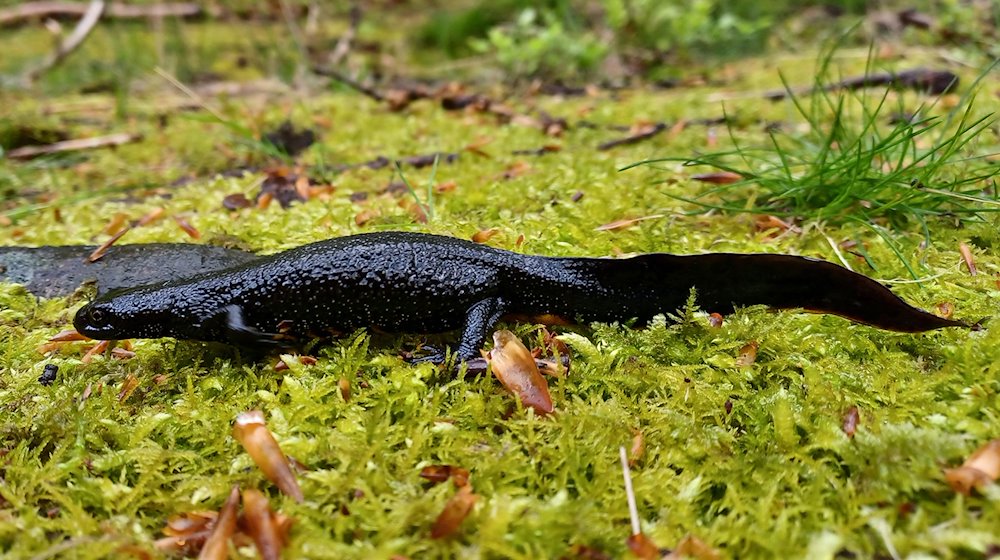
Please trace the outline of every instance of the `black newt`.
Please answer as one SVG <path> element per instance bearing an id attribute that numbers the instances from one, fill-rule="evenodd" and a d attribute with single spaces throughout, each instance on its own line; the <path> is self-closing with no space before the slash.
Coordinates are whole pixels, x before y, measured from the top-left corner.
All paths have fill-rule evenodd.
<path id="1" fill-rule="evenodd" d="M 738 306 L 762 304 L 777 308 L 797 308 L 833 314 L 887 330 L 916 332 L 966 324 L 915 309 L 874 280 L 828 262 L 796 256 L 769 254 L 710 254 L 696 255 L 648 254 L 622 259 L 549 257 L 520 254 L 450 237 L 416 233 L 384 232 L 344 237 L 313 243 L 216 272 L 109 293 L 80 308 L 73 322 L 79 333 L 98 339 L 173 337 L 245 345 L 272 344 L 291 345 L 312 336 L 369 327 L 388 332 L 436 333 L 462 329 L 456 353 L 461 361 L 476 358 L 490 328 L 505 315 L 531 316 L 552 315 L 580 322 L 649 321 L 653 316 L 683 308 L 693 286 L 701 309 L 726 314 Z"/>

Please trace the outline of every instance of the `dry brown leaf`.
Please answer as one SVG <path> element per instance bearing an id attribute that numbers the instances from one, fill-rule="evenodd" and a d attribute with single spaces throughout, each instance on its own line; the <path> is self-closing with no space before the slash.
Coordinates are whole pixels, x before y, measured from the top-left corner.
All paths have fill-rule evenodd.
<path id="1" fill-rule="evenodd" d="M 446 504 L 432 526 L 430 536 L 434 539 L 440 539 L 456 534 L 461 524 L 471 512 L 477 499 L 470 485 L 460 486 L 456 493 Z"/>
<path id="2" fill-rule="evenodd" d="M 517 160 L 508 166 L 501 176 L 504 179 L 510 179 L 522 176 L 527 174 L 533 172 L 533 167 L 524 160 Z"/>
<path id="3" fill-rule="evenodd" d="M 274 195 L 270 193 L 262 193 L 257 200 L 257 208 L 261 210 L 267 209 L 274 197 Z"/>
<path id="4" fill-rule="evenodd" d="M 743 176 L 737 173 L 725 171 L 718 171 L 709 173 L 697 174 L 692 176 L 691 179 L 712 184 L 731 184 L 743 180 Z"/>
<path id="5" fill-rule="evenodd" d="M 338 380 L 338 386 L 341 396 L 345 403 L 350 402 L 351 396 L 351 386 L 349 380 L 343 377 Z"/>
<path id="6" fill-rule="evenodd" d="M 955 307 L 953 303 L 947 302 L 939 302 L 935 307 L 936 314 L 941 317 L 946 319 L 950 319 L 954 316 Z"/>
<path id="7" fill-rule="evenodd" d="M 354 221 L 357 226 L 363 226 L 371 220 L 379 215 L 379 212 L 373 209 L 365 209 L 360 212 L 355 216 Z"/>
<path id="8" fill-rule="evenodd" d="M 772 215 L 759 215 L 754 218 L 754 228 L 758 231 L 765 231 L 775 229 L 781 232 L 790 231 L 794 233 L 801 233 L 802 229 L 790 222 L 789 222 Z"/>
<path id="9" fill-rule="evenodd" d="M 491 156 L 489 153 L 483 150 L 484 147 L 492 142 L 494 138 L 487 136 L 480 136 L 472 142 L 465 146 L 464 150 L 475 154 L 482 157 L 490 158 Z"/>
<path id="10" fill-rule="evenodd" d="M 218 516 L 211 533 L 198 555 L 199 560 L 224 560 L 228 558 L 229 552 L 228 543 L 236 529 L 238 508 L 240 497 L 239 487 L 234 485 Z"/>
<path id="11" fill-rule="evenodd" d="M 455 181 L 450 180 L 436 184 L 433 191 L 437 194 L 442 194 L 450 192 L 456 190 L 458 185 Z"/>
<path id="12" fill-rule="evenodd" d="M 945 478 L 951 487 L 956 491 L 966 495 L 971 495 L 972 489 L 981 489 L 1000 478 L 1000 439 L 996 439 L 989 442 L 977 450 L 958 468 L 944 470 Z"/>
<path id="13" fill-rule="evenodd" d="M 136 224 L 136 227 L 142 227 L 148 225 L 153 222 L 158 220 L 165 214 L 165 209 L 161 207 L 158 207 L 153 209 L 139 219 Z"/>
<path id="14" fill-rule="evenodd" d="M 625 219 L 618 220 L 604 224 L 594 229 L 597 231 L 616 231 L 630 227 L 640 222 L 648 220 L 657 219 L 664 217 L 663 213 L 635 218 Z"/>
<path id="15" fill-rule="evenodd" d="M 199 231 L 186 219 L 182 217 L 178 216 L 173 216 L 173 220 L 175 221 L 182 231 L 183 231 L 189 236 L 194 239 L 200 239 L 201 235 Z"/>
<path id="16" fill-rule="evenodd" d="M 685 119 L 681 119 L 672 125 L 669 129 L 667 133 L 667 137 L 668 141 L 672 141 L 676 139 L 687 127 L 688 121 Z"/>
<path id="17" fill-rule="evenodd" d="M 267 478 L 277 486 L 284 493 L 301 503 L 304 497 L 292 470 L 289 462 L 271 432 L 266 428 L 263 413 L 259 410 L 253 410 L 241 414 L 237 417 L 233 430 L 233 435 L 242 445 Z"/>
<path id="18" fill-rule="evenodd" d="M 689 534 L 682 538 L 671 553 L 663 557 L 663 560 L 679 560 L 688 558 L 692 558 L 696 560 L 720 560 L 722 556 L 719 552 L 697 537 Z"/>
<path id="19" fill-rule="evenodd" d="M 88 256 L 88 262 L 95 262 L 104 256 L 110 248 L 112 246 L 131 229 L 128 227 L 124 227 L 116 233 L 113 236 L 98 247 Z"/>
<path id="20" fill-rule="evenodd" d="M 125 228 L 129 217 L 124 213 L 120 212 L 115 214 L 114 214 L 109 222 L 102 231 L 104 234 L 113 236 Z"/>
<path id="21" fill-rule="evenodd" d="M 645 441 L 642 432 L 634 429 L 632 442 L 628 457 L 628 465 L 633 468 L 639 460 L 643 457 L 645 449 Z"/>
<path id="22" fill-rule="evenodd" d="M 430 465 L 423 468 L 419 474 L 420 477 L 434 484 L 438 484 L 452 478 L 455 487 L 460 487 L 468 485 L 470 474 L 468 470 L 461 467 L 450 465 Z"/>
<path id="23" fill-rule="evenodd" d="M 554 411 L 546 380 L 540 373 L 532 355 L 516 336 L 508 330 L 494 332 L 494 347 L 488 359 L 492 366 L 493 373 L 507 389 L 521 400 L 522 404 L 535 410 L 537 414 L 544 416 Z"/>
<path id="24" fill-rule="evenodd" d="M 100 341 L 87 351 L 81 359 L 81 362 L 86 363 L 90 363 L 93 359 L 94 356 L 99 355 L 105 352 L 108 348 L 110 344 L 110 341 L 104 340 L 105 341 Z"/>
<path id="25" fill-rule="evenodd" d="M 736 362 L 737 366 L 744 367 L 752 365 L 756 359 L 759 347 L 759 343 L 756 341 L 750 341 L 740 349 Z"/>
<path id="26" fill-rule="evenodd" d="M 972 252 L 969 246 L 965 242 L 960 242 L 959 247 L 960 253 L 968 271 L 971 276 L 977 276 L 977 270 Z"/>
<path id="27" fill-rule="evenodd" d="M 661 556 L 659 548 L 655 544 L 649 537 L 642 533 L 629 535 L 626 542 L 628 548 L 633 555 L 642 560 L 658 560 Z"/>
<path id="28" fill-rule="evenodd" d="M 471 238 L 472 241 L 478 243 L 484 243 L 499 233 L 501 231 L 497 228 L 489 228 L 489 229 L 477 231 Z"/>
<path id="29" fill-rule="evenodd" d="M 279 560 L 281 556 L 281 551 L 284 546 L 284 539 L 275 518 L 274 514 L 271 510 L 266 496 L 256 489 L 248 489 L 243 492 L 244 519 L 246 527 L 246 531 L 253 540 L 262 560 Z"/>
<path id="30" fill-rule="evenodd" d="M 135 390 L 139 385 L 139 380 L 133 373 L 129 373 L 126 377 L 119 392 L 117 397 L 119 402 L 120 403 L 124 402 Z"/>
<path id="31" fill-rule="evenodd" d="M 853 438 L 856 432 L 860 418 L 858 406 L 851 406 L 846 413 L 843 419 L 843 423 L 842 427 L 844 432 L 849 438 Z"/>
<path id="32" fill-rule="evenodd" d="M 74 329 L 68 329 L 60 332 L 47 340 L 50 342 L 63 342 L 80 341 L 91 340 L 90 338 L 80 333 Z"/>

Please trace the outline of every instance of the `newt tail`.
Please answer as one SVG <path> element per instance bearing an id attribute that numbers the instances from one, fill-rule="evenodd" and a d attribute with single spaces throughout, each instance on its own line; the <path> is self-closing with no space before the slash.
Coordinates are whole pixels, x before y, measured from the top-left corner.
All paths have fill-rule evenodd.
<path id="1" fill-rule="evenodd" d="M 969 327 L 963 322 L 942 318 L 912 307 L 876 281 L 828 262 L 802 257 L 766 254 L 644 255 L 622 259 L 547 257 L 514 253 L 450 237 L 402 232 L 384 232 L 337 238 L 310 244 L 216 272 L 107 294 L 81 308 L 73 321 L 79 333 L 99 339 L 174 337 L 245 345 L 270 344 L 295 345 L 319 335 L 368 327 L 390 332 L 432 333 L 462 330 L 456 356 L 463 361 L 476 357 L 490 329 L 504 316 L 552 315 L 576 322 L 648 321 L 655 315 L 681 309 L 694 287 L 700 308 L 710 312 L 729 313 L 736 307 L 761 304 L 780 309 L 798 308 L 843 316 L 854 321 L 893 331 L 916 332 L 952 326 Z"/>

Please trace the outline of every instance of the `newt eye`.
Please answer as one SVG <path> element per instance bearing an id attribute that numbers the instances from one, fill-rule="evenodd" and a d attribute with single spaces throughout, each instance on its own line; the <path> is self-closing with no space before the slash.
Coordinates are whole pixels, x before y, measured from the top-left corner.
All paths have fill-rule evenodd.
<path id="1" fill-rule="evenodd" d="M 90 317 L 94 323 L 102 323 L 105 318 L 105 313 L 102 309 L 97 308 L 90 310 Z"/>

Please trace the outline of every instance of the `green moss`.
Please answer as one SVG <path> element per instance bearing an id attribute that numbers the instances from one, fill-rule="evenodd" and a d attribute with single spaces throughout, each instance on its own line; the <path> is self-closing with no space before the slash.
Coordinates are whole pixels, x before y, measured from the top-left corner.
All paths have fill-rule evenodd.
<path id="1" fill-rule="evenodd" d="M 318 364 L 275 373 L 272 360 L 255 361 L 231 349 L 169 340 L 135 341 L 136 358 L 126 361 L 100 356 L 85 365 L 78 346 L 44 357 L 35 348 L 69 324 L 79 299 L 39 301 L 17 286 L 0 285 L 0 553 L 16 557 L 63 553 L 76 558 L 105 558 L 126 543 L 149 547 L 171 513 L 219 507 L 233 483 L 268 491 L 274 506 L 295 519 L 290 558 L 449 557 L 558 558 L 580 543 L 622 556 L 629 527 L 617 448 L 641 431 L 647 451 L 632 471 L 643 530 L 664 547 L 692 532 L 732 557 L 832 556 L 843 550 L 865 557 L 886 554 L 887 539 L 900 555 L 975 556 L 997 542 L 994 498 L 957 496 L 942 479 L 941 467 L 960 463 L 1000 427 L 1000 335 L 992 324 L 974 333 L 954 330 L 915 335 L 884 332 L 831 317 L 749 308 L 735 312 L 716 330 L 690 308 L 679 325 L 660 321 L 641 331 L 618 325 L 593 325 L 563 332 L 574 353 L 571 376 L 550 382 L 558 414 L 543 420 L 520 408 L 491 377 L 454 377 L 427 365 L 409 366 L 396 356 L 422 339 L 355 333 L 318 352 Z M 601 256 L 636 252 L 767 251 L 823 257 L 891 283 L 900 295 L 925 309 L 949 301 L 963 319 L 993 316 L 1000 302 L 997 216 L 962 227 L 935 221 L 927 245 L 920 230 L 896 232 L 903 263 L 880 236 L 859 225 L 808 225 L 803 233 L 769 238 L 746 217 L 713 214 L 690 216 L 675 194 L 702 189 L 676 167 L 665 186 L 662 171 L 616 169 L 660 154 L 685 156 L 706 148 L 704 126 L 603 153 L 593 147 L 621 132 L 573 127 L 560 140 L 563 150 L 536 158 L 509 153 L 553 142 L 530 127 L 498 126 L 485 116 L 446 113 L 430 102 L 397 114 L 351 94 L 331 93 L 300 100 L 278 97 L 265 104 L 236 98 L 219 105 L 225 118 L 257 133 L 289 117 L 301 126 L 321 127 L 321 142 L 301 157 L 308 166 L 446 151 L 462 152 L 457 163 L 438 166 L 435 182 L 455 181 L 455 191 L 433 194 L 434 219 L 423 225 L 382 189 L 396 178 L 393 171 L 361 169 L 333 176 L 333 195 L 283 209 L 224 211 L 220 201 L 230 193 L 256 194 L 260 174 L 218 178 L 213 173 L 266 158 L 223 125 L 170 112 L 160 121 L 168 91 L 130 98 L 127 121 L 115 121 L 112 98 L 34 99 L 5 93 L 12 118 L 30 122 L 51 103 L 91 103 L 99 124 L 75 123 L 58 116 L 45 123 L 82 135 L 118 128 L 144 133 L 143 142 L 32 165 L 0 161 L 0 175 L 8 181 L 3 208 L 16 219 L 0 228 L 0 244 L 93 243 L 107 240 L 101 229 L 118 211 L 135 220 L 157 206 L 186 218 L 211 241 L 232 240 L 266 253 L 327 237 L 388 228 L 467 236 L 490 226 L 501 230 L 491 245 L 540 254 Z M 706 100 L 707 89 L 624 93 L 594 99 L 513 101 L 525 113 L 535 106 L 576 121 L 578 114 L 603 125 L 718 116 L 722 109 Z M 229 434 L 236 414 L 260 408 L 285 451 L 309 468 L 300 478 L 307 500 L 299 505 L 277 493 Z M 430 541 L 428 528 L 453 491 L 449 484 L 426 489 L 417 472 L 435 462 L 469 468 L 479 503 L 456 539 Z M 734 132 L 747 140 L 761 140 L 763 121 L 793 119 L 789 105 L 736 100 L 725 108 L 739 117 Z M 190 241 L 172 219 L 129 231 L 123 242 Z M 729 89 L 778 85 L 766 62 L 745 62 Z M 664 215 L 618 232 L 594 231 L 601 223 L 656 214 Z M 970 277 L 957 253 L 960 241 L 971 245 L 980 274 Z M 756 362 L 741 368 L 735 357 L 750 340 L 760 343 Z M 855 438 L 843 434 L 843 416 L 852 405 L 861 411 Z M 834 246 L 847 239 L 862 243 L 875 271 L 863 259 Z M 461 149 L 482 135 L 491 138 L 486 159 Z M 60 366 L 56 383 L 44 387 L 36 381 L 46 363 Z M 431 169 L 404 169 L 421 195 Z M 135 392 L 121 400 L 118 393 L 128 374 L 140 380 Z M 507 180 L 503 171 L 523 159 L 530 172 Z M 336 382 L 348 378 L 353 397 L 345 403 Z M 977 109 L 996 111 L 996 97 L 981 96 Z M 977 150 L 997 151 L 995 135 L 984 136 Z M 360 227 L 354 217 L 366 209 L 377 216 Z M 534 341 L 533 326 L 518 325 L 517 334 Z M 907 282 L 907 264 L 920 274 L 922 283 Z M 843 72 L 857 71 L 864 61 L 847 59 Z M 189 173 L 198 177 L 178 187 L 170 182 Z M 363 204 L 350 201 L 354 192 L 370 193 Z M 986 77 L 986 91 L 996 90 L 995 76 Z"/>

